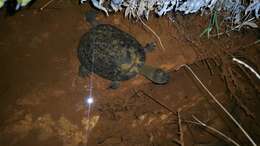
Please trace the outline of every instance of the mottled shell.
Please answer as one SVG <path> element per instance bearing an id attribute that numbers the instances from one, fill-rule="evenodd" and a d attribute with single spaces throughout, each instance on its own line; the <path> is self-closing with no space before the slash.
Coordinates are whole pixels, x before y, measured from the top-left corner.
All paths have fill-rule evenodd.
<path id="1" fill-rule="evenodd" d="M 139 68 L 143 66 L 145 61 L 145 53 L 143 48 L 139 42 L 133 37 L 129 34 L 111 25 L 107 24 L 100 24 L 90 29 L 87 33 L 82 36 L 78 50 L 78 55 L 80 62 L 87 70 L 92 71 L 102 77 L 110 80 L 115 81 L 127 80 L 135 76 L 139 72 Z"/>

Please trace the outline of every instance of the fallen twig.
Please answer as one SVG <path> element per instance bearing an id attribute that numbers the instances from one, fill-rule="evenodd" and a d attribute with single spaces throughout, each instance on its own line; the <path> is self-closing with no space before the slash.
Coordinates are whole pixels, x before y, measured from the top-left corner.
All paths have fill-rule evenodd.
<path id="1" fill-rule="evenodd" d="M 177 112 L 178 117 L 178 121 L 179 131 L 180 138 L 179 142 L 181 146 L 184 146 L 184 135 L 182 127 L 182 122 L 179 108 Z"/>
<path id="2" fill-rule="evenodd" d="M 54 1 L 55 0 L 49 0 L 48 2 L 43 5 L 40 9 L 42 11 L 44 9 Z"/>
<path id="3" fill-rule="evenodd" d="M 238 143 L 231 138 L 226 135 L 213 127 L 210 126 L 204 123 L 197 118 L 198 117 L 193 116 L 193 117 L 196 122 L 192 121 L 185 121 L 188 123 L 199 125 L 205 127 L 214 132 L 223 137 L 228 141 L 235 145 L 236 146 L 240 146 Z"/>
<path id="4" fill-rule="evenodd" d="M 209 90 L 202 82 L 198 77 L 188 65 L 184 64 L 185 65 L 181 65 L 187 68 L 192 74 L 195 78 L 207 92 L 213 100 L 230 118 L 239 128 L 244 134 L 246 136 L 253 146 L 257 146 L 255 142 L 254 141 L 244 129 L 239 123 L 227 110 L 215 97 Z"/>

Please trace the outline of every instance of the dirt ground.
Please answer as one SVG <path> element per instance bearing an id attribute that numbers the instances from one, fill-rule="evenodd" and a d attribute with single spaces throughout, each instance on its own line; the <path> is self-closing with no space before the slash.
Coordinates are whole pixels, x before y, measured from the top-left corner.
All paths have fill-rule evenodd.
<path id="1" fill-rule="evenodd" d="M 200 33 L 206 28 L 209 16 L 189 15 L 184 17 L 180 14 L 158 18 L 152 15 L 147 23 L 160 37 L 165 48 L 160 47 L 157 40 L 148 29 L 138 22 L 125 19 L 121 12 L 107 17 L 101 12 L 96 18 L 101 22 L 111 24 L 131 34 L 143 45 L 150 42 L 157 42 L 157 49 L 147 55 L 147 63 L 168 70 L 171 76 L 170 82 L 165 85 L 155 85 L 140 75 L 122 83 L 117 90 L 106 89 L 111 82 L 98 76 L 93 76 L 93 86 L 94 102 L 90 107 L 84 102 L 89 92 L 89 77 L 84 78 L 78 77 L 78 69 L 79 63 L 76 52 L 80 38 L 91 26 L 84 19 L 84 13 L 90 9 L 89 5 L 80 6 L 68 1 L 57 1 L 41 11 L 40 8 L 48 1 L 44 0 L 37 2 L 29 8 L 23 10 L 11 17 L 5 17 L 1 10 L 0 23 L 0 130 L 0 146 L 31 146 L 35 145 L 42 146 L 86 146 L 173 146 L 177 145 L 188 146 L 223 146 L 232 144 L 222 136 L 213 131 L 198 124 L 193 117 L 197 117 L 201 121 L 227 135 L 241 145 L 250 145 L 249 141 L 227 116 L 202 87 L 187 68 L 182 64 L 188 64 L 206 86 L 213 94 L 241 124 L 256 143 L 260 145 L 260 112 L 259 108 L 260 102 L 260 81 L 247 69 L 233 62 L 231 57 L 235 56 L 250 64 L 259 73 L 260 63 L 260 44 L 252 44 L 260 38 L 260 30 L 252 29 L 243 29 L 239 32 L 232 32 L 228 35 L 208 39 L 204 37 L 200 38 Z M 170 21 L 169 17 L 174 18 L 174 22 Z"/>

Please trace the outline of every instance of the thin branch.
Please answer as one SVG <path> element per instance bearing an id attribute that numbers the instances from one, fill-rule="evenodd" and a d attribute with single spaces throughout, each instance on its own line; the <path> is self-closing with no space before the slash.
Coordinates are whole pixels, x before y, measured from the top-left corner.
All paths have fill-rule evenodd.
<path id="1" fill-rule="evenodd" d="M 254 70 L 254 69 L 244 62 L 234 57 L 233 56 L 232 60 L 237 63 L 242 65 L 249 69 L 252 73 L 254 73 L 257 78 L 260 79 L 260 75 L 257 73 L 258 72 Z"/>
<path id="2" fill-rule="evenodd" d="M 141 90 L 135 91 L 137 94 L 135 95 L 140 96 L 138 93 L 140 92 L 141 93 L 145 96 L 151 99 L 151 100 L 159 105 L 171 113 L 176 113 L 166 105 L 155 99 L 155 98 Z"/>
<path id="3" fill-rule="evenodd" d="M 239 123 L 228 111 L 216 98 L 209 90 L 202 82 L 198 77 L 188 65 L 185 64 L 181 66 L 185 66 L 192 74 L 195 78 L 207 92 L 217 105 L 227 114 L 230 118 L 239 128 L 244 134 L 246 136 L 253 146 L 257 146 L 255 142 L 254 141 L 244 129 Z"/>
<path id="4" fill-rule="evenodd" d="M 184 135 L 182 127 L 182 122 L 179 108 L 177 112 L 178 119 L 178 123 L 179 129 L 180 139 L 179 144 L 182 146 L 184 146 Z"/>
<path id="5" fill-rule="evenodd" d="M 48 2 L 43 5 L 40 9 L 41 11 L 51 4 L 54 0 L 49 0 Z"/>
<path id="6" fill-rule="evenodd" d="M 215 128 L 208 125 L 199 120 L 197 117 L 193 116 L 194 120 L 196 120 L 196 122 L 192 121 L 186 121 L 189 123 L 198 125 L 208 128 L 209 130 L 214 132 L 223 137 L 228 141 L 235 145 L 236 146 L 240 146 L 238 143 L 231 138 L 226 135 L 220 131 L 216 129 Z"/>

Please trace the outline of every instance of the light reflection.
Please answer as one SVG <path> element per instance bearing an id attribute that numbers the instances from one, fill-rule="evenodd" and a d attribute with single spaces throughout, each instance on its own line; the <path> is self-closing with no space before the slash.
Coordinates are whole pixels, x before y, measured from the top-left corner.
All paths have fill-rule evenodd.
<path id="1" fill-rule="evenodd" d="M 94 103 L 94 98 L 92 96 L 88 96 L 86 97 L 85 98 L 85 104 L 89 106 Z"/>

